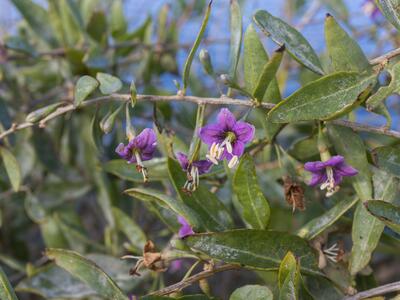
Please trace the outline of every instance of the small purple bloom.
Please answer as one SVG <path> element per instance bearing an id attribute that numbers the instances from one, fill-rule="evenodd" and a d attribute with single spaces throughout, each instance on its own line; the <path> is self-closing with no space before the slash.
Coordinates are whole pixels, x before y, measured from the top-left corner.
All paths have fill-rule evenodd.
<path id="1" fill-rule="evenodd" d="M 194 232 L 192 228 L 189 224 L 184 217 L 180 216 L 178 216 L 178 221 L 181 225 L 181 227 L 179 230 L 178 234 L 180 238 L 183 238 L 194 234 Z"/>
<path id="2" fill-rule="evenodd" d="M 170 271 L 173 272 L 173 273 L 178 271 L 182 269 L 184 261 L 182 259 L 179 259 L 172 261 L 170 265 Z"/>
<path id="3" fill-rule="evenodd" d="M 181 166 L 184 171 L 186 171 L 190 172 L 190 170 L 189 170 L 191 166 L 197 167 L 199 175 L 203 174 L 208 172 L 213 164 L 210 161 L 206 160 L 201 160 L 193 161 L 191 165 L 189 165 L 189 161 L 187 157 L 188 156 L 181 152 L 178 152 L 176 155 Z"/>
<path id="4" fill-rule="evenodd" d="M 328 160 L 323 162 L 322 161 L 308 162 L 304 164 L 304 169 L 312 173 L 312 179 L 308 184 L 311 186 L 321 185 L 321 189 L 327 189 L 327 195 L 328 197 L 332 195 L 339 190 L 339 186 L 337 186 L 341 183 L 344 176 L 354 176 L 358 174 L 358 171 L 354 168 L 347 164 L 346 164 L 343 156 L 338 155 L 332 157 Z"/>
<path id="5" fill-rule="evenodd" d="M 209 152 L 206 157 L 215 164 L 218 164 L 218 160 L 221 160 L 225 158 L 230 161 L 229 163 L 229 167 L 235 166 L 238 161 L 238 158 L 244 153 L 245 144 L 253 139 L 255 131 L 255 127 L 247 122 L 241 121 L 236 121 L 235 116 L 226 108 L 222 108 L 217 117 L 217 123 L 207 125 L 200 129 L 199 135 L 202 141 L 209 146 Z"/>
<path id="6" fill-rule="evenodd" d="M 125 146 L 123 143 L 120 143 L 116 149 L 116 153 L 122 158 L 128 161 L 128 163 L 140 163 L 141 161 L 145 161 L 150 160 L 153 156 L 157 144 L 156 139 L 156 135 L 153 129 L 149 128 L 146 128 L 138 135 L 129 141 L 128 145 Z"/>
<path id="7" fill-rule="evenodd" d="M 374 4 L 374 0 L 365 0 L 362 5 L 362 10 L 367 16 L 373 20 L 377 20 L 381 13 L 379 9 L 375 3 Z"/>

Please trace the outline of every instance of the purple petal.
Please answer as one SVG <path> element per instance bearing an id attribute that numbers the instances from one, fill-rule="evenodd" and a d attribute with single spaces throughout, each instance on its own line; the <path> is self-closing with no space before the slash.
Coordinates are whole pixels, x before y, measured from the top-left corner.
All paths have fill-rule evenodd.
<path id="1" fill-rule="evenodd" d="M 172 262 L 170 266 L 170 271 L 175 272 L 179 271 L 182 268 L 183 264 L 184 261 L 181 259 L 176 260 L 172 261 Z"/>
<path id="2" fill-rule="evenodd" d="M 323 172 L 313 172 L 312 178 L 308 184 L 310 186 L 316 186 L 316 185 L 324 183 L 327 179 L 327 177 L 326 173 L 322 171 Z"/>
<path id="3" fill-rule="evenodd" d="M 194 232 L 192 228 L 187 222 L 185 218 L 181 216 L 178 216 L 178 222 L 182 225 L 180 229 L 179 230 L 178 234 L 180 238 L 185 238 L 183 237 L 189 236 L 194 234 Z"/>
<path id="4" fill-rule="evenodd" d="M 219 113 L 217 117 L 218 124 L 224 129 L 227 130 L 232 130 L 234 126 L 236 123 L 236 119 L 234 115 L 226 108 L 222 108 Z"/>
<path id="5" fill-rule="evenodd" d="M 213 163 L 207 160 L 197 160 L 199 161 L 194 161 L 193 164 L 195 166 L 198 168 L 199 174 L 200 175 L 207 173 L 210 169 L 213 164 Z"/>
<path id="6" fill-rule="evenodd" d="M 316 161 L 312 162 L 306 162 L 304 165 L 304 169 L 307 171 L 314 173 L 319 172 L 325 169 L 325 167 L 326 167 L 324 163 L 320 161 Z"/>
<path id="7" fill-rule="evenodd" d="M 322 163 L 326 166 L 334 167 L 338 165 L 343 163 L 344 161 L 344 157 L 339 155 L 338 155 L 331 157 L 331 158 L 324 162 Z"/>
<path id="8" fill-rule="evenodd" d="M 120 143 L 115 150 L 116 153 L 123 158 L 125 158 L 125 145 L 122 143 Z"/>
<path id="9" fill-rule="evenodd" d="M 343 163 L 336 166 L 334 171 L 340 175 L 343 176 L 354 176 L 358 174 L 358 170 L 347 164 L 343 162 Z"/>
<path id="10" fill-rule="evenodd" d="M 334 185 L 336 186 L 340 184 L 342 182 L 343 176 L 336 172 L 334 172 L 333 175 L 334 181 Z"/>
<path id="11" fill-rule="evenodd" d="M 153 129 L 149 128 L 145 128 L 140 134 L 133 139 L 135 148 L 139 149 L 142 151 L 148 148 L 151 150 L 151 149 L 155 148 L 156 142 L 156 135 Z M 149 151 L 145 151 L 148 152 L 150 152 Z"/>
<path id="12" fill-rule="evenodd" d="M 252 140 L 254 136 L 255 131 L 255 127 L 247 122 L 240 121 L 236 123 L 233 128 L 233 132 L 235 133 L 236 139 L 242 141 L 240 142 L 246 143 Z"/>
<path id="13" fill-rule="evenodd" d="M 188 161 L 187 157 L 184 153 L 180 152 L 179 151 L 176 155 L 177 158 L 179 163 L 184 171 L 186 171 L 188 167 L 189 162 Z"/>
<path id="14" fill-rule="evenodd" d="M 242 141 L 238 140 L 236 140 L 233 145 L 233 149 L 232 154 L 235 155 L 239 157 L 244 153 L 245 145 Z"/>
<path id="15" fill-rule="evenodd" d="M 211 145 L 215 142 L 217 143 L 221 143 L 224 139 L 224 132 L 223 127 L 219 124 L 210 124 L 201 128 L 199 132 L 200 139 L 206 144 Z"/>

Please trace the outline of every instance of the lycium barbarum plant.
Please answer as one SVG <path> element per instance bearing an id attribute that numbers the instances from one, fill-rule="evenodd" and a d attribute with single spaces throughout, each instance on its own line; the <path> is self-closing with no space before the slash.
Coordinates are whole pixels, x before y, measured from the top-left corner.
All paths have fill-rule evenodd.
<path id="1" fill-rule="evenodd" d="M 164 5 L 139 5 L 137 0 L 42 0 L 6 0 L 0 8 L 23 21 L 16 26 L 1 26 L 0 43 L 0 299 L 165 299 L 292 299 L 367 299 L 399 296 L 400 232 L 399 181 L 400 176 L 399 119 L 400 70 L 399 51 L 400 14 L 396 0 L 356 1 L 248 1 L 171 1 Z M 272 15 L 269 11 L 280 12 L 284 19 Z M 11 2 L 19 13 L 9 10 Z"/>

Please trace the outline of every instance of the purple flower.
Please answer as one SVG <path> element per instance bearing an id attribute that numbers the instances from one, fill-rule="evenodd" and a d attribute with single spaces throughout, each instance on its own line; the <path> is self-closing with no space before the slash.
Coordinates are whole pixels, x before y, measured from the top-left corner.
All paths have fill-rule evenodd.
<path id="1" fill-rule="evenodd" d="M 189 224 L 184 217 L 180 216 L 178 216 L 178 221 L 181 225 L 181 227 L 179 230 L 178 234 L 180 238 L 183 238 L 194 234 L 194 232 L 192 228 Z"/>
<path id="2" fill-rule="evenodd" d="M 304 169 L 312 173 L 312 179 L 308 184 L 311 186 L 315 186 L 319 184 L 322 190 L 327 189 L 327 195 L 328 197 L 332 195 L 339 190 L 339 186 L 344 176 L 354 176 L 358 174 L 358 171 L 354 168 L 347 164 L 346 164 L 343 156 L 338 155 L 332 157 L 328 160 L 323 162 L 322 161 L 308 162 L 304 164 Z"/>
<path id="3" fill-rule="evenodd" d="M 157 144 L 156 139 L 156 135 L 152 128 L 146 128 L 138 135 L 130 140 L 126 146 L 122 143 L 119 144 L 115 151 L 122 158 L 128 161 L 128 163 L 136 163 L 136 167 L 139 172 L 142 172 L 145 181 L 147 181 L 147 171 L 142 162 L 145 161 L 150 160 L 153 156 Z"/>
<path id="4" fill-rule="evenodd" d="M 378 20 L 377 19 L 380 15 L 381 14 L 379 9 L 375 3 L 374 4 L 374 0 L 365 0 L 362 5 L 362 11 L 370 18 L 374 20 Z"/>
<path id="5" fill-rule="evenodd" d="M 188 156 L 181 152 L 178 152 L 176 155 L 181 166 L 184 171 L 190 171 L 190 168 L 195 167 L 198 169 L 198 174 L 201 175 L 208 172 L 212 165 L 213 165 L 210 161 L 206 160 L 201 160 L 193 161 L 189 166 L 189 161 L 187 157 Z"/>
<path id="6" fill-rule="evenodd" d="M 245 144 L 252 140 L 254 136 L 255 130 L 254 126 L 246 122 L 240 121 L 236 121 L 235 117 L 227 108 L 222 108 L 217 117 L 217 123 L 207 125 L 201 128 L 199 134 L 202 141 L 209 146 L 209 152 L 206 157 L 215 164 L 218 164 L 218 160 L 226 159 L 229 160 L 229 167 L 234 167 L 238 161 L 238 158 L 244 153 Z"/>
<path id="7" fill-rule="evenodd" d="M 178 259 L 173 261 L 172 260 L 170 267 L 170 271 L 174 273 L 175 272 L 180 271 L 178 270 L 182 269 L 184 261 L 182 259 Z"/>

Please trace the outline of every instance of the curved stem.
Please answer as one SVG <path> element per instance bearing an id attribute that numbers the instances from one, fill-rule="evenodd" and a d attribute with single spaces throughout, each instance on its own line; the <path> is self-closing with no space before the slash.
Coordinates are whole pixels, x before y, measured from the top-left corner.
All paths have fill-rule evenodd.
<path id="1" fill-rule="evenodd" d="M 349 297 L 346 297 L 342 300 L 358 300 L 368 298 L 375 296 L 381 295 L 392 292 L 399 291 L 400 291 L 400 281 L 399 281 L 397 282 L 396 282 L 377 287 L 369 290 L 363 291 L 354 295 Z"/>

